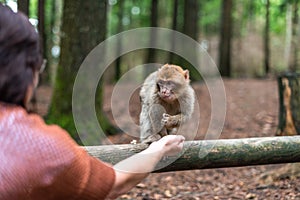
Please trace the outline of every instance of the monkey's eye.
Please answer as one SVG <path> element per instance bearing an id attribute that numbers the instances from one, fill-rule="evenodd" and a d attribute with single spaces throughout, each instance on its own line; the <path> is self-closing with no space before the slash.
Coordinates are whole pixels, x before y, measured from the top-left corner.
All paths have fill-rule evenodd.
<path id="1" fill-rule="evenodd" d="M 159 91 L 160 89 L 160 85 L 157 83 L 156 85 L 158 89 Z"/>
<path id="2" fill-rule="evenodd" d="M 162 84 L 159 80 L 156 85 L 157 85 L 158 90 L 160 91 L 160 90 L 162 86 Z"/>
<path id="3" fill-rule="evenodd" d="M 167 83 L 169 87 L 173 88 L 177 88 L 180 87 L 180 83 L 178 83 L 174 81 L 168 81 L 168 83 Z"/>
<path id="4" fill-rule="evenodd" d="M 157 86 L 161 86 L 165 84 L 162 80 L 160 80 L 157 82 Z"/>
<path id="5" fill-rule="evenodd" d="M 175 82 L 171 81 L 168 81 L 168 85 L 172 86 L 170 87 L 175 87 L 176 86 Z"/>

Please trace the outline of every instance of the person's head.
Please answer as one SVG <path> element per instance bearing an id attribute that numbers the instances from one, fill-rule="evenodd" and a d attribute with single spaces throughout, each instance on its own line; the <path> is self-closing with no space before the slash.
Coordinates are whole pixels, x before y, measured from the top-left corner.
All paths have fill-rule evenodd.
<path id="1" fill-rule="evenodd" d="M 40 52 L 39 36 L 38 34 L 30 23 L 27 17 L 21 13 L 15 13 L 9 8 L 0 4 L 0 102 L 4 102 L 19 105 L 25 107 L 27 102 L 30 98 L 35 82 L 37 82 L 38 73 L 43 61 Z"/>

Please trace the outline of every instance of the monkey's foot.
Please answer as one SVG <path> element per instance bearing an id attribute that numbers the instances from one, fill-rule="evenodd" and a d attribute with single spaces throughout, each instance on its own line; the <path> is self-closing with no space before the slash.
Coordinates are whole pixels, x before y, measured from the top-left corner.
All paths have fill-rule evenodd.
<path id="1" fill-rule="evenodd" d="M 161 140 L 161 136 L 158 134 L 154 134 L 149 136 L 144 140 L 143 139 L 142 143 L 151 144 L 151 143 L 159 140 L 160 138 Z"/>

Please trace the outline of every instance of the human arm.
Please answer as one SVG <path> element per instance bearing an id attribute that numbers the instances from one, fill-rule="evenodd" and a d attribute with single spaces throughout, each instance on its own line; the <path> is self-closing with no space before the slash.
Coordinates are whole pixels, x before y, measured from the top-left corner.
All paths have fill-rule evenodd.
<path id="1" fill-rule="evenodd" d="M 152 143 L 147 149 L 114 165 L 115 175 L 115 182 L 112 189 L 108 196 L 110 198 L 115 198 L 124 193 L 128 191 L 149 175 L 150 172 L 153 171 L 156 165 L 164 156 L 168 156 L 175 155 L 181 152 L 183 147 L 184 137 L 177 135 L 168 135 L 157 141 Z"/>

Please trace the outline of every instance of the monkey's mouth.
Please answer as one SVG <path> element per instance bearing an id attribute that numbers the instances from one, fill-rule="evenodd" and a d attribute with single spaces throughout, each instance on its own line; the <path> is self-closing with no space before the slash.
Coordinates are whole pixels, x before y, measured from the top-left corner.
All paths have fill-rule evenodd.
<path id="1" fill-rule="evenodd" d="M 172 93 L 161 93 L 161 98 L 168 100 L 174 99 L 173 98 L 173 97 Z"/>

